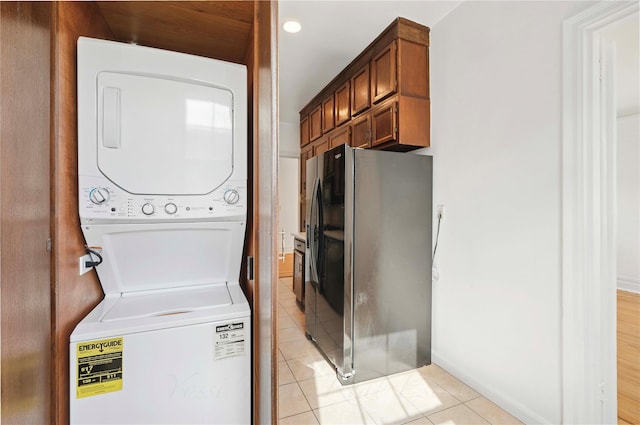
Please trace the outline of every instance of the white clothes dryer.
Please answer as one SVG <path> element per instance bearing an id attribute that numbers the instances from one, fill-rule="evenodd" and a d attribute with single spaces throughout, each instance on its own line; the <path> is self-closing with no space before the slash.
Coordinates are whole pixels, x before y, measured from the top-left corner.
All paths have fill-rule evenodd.
<path id="1" fill-rule="evenodd" d="M 178 53 L 82 37 L 78 41 L 78 157 L 79 212 L 82 231 L 88 246 L 97 247 L 103 261 L 95 268 L 105 295 L 103 301 L 77 325 L 70 337 L 70 419 L 72 424 L 247 424 L 251 422 L 251 311 L 238 282 L 246 222 L 246 147 L 247 141 L 246 70 L 244 66 Z"/>

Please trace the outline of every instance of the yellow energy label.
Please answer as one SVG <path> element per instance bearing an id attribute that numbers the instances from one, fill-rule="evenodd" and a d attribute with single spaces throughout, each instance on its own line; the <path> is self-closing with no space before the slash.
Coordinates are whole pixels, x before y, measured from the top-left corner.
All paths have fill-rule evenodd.
<path id="1" fill-rule="evenodd" d="M 122 390 L 123 368 L 123 337 L 114 338 L 77 343 L 76 349 L 77 367 L 77 377 L 76 394 L 77 398 L 81 398 L 103 394 Z"/>

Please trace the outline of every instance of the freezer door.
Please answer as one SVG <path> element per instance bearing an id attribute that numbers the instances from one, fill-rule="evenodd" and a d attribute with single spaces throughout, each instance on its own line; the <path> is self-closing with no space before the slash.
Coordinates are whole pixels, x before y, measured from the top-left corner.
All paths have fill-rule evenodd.
<path id="1" fill-rule="evenodd" d="M 310 201 L 308 212 L 307 245 L 307 254 L 306 258 L 307 268 L 306 307 L 305 313 L 307 334 L 314 340 L 319 349 L 338 371 L 339 376 L 344 367 L 344 318 L 345 304 L 345 258 L 344 241 L 345 219 L 344 213 L 345 205 L 345 146 L 341 146 L 325 153 L 307 162 L 307 181 L 312 183 L 308 185 L 307 197 Z"/>
<path id="2" fill-rule="evenodd" d="M 321 155 L 321 159 L 318 163 L 319 189 L 318 206 L 320 220 L 318 236 L 319 240 L 318 285 L 316 304 L 316 333 L 315 340 L 320 349 L 339 371 L 343 368 L 344 320 L 345 287 L 344 282 L 344 232 L 345 218 L 344 214 L 345 204 L 345 146 L 342 145 Z"/>

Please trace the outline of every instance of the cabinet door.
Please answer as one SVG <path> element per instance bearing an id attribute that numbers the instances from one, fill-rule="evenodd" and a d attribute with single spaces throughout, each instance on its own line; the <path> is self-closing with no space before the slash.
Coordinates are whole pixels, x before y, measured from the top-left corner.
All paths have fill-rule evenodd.
<path id="1" fill-rule="evenodd" d="M 364 115 L 357 118 L 352 121 L 352 131 L 351 146 L 358 148 L 366 148 L 370 147 L 371 123 L 371 117 L 369 113 Z"/>
<path id="2" fill-rule="evenodd" d="M 335 95 L 335 125 L 338 126 L 346 122 L 351 118 L 350 91 L 350 81 L 346 81 L 343 86 L 336 90 Z"/>
<path id="3" fill-rule="evenodd" d="M 371 87 L 373 102 L 376 103 L 388 96 L 396 92 L 397 88 L 396 56 L 396 42 L 395 40 L 390 44 L 372 60 L 371 65 L 372 69 L 371 74 Z"/>
<path id="4" fill-rule="evenodd" d="M 308 115 L 301 119 L 300 126 L 300 147 L 305 146 L 310 142 L 309 125 L 309 119 Z"/>
<path id="5" fill-rule="evenodd" d="M 397 124 L 397 118 L 398 112 L 397 103 L 394 99 L 384 103 L 374 109 L 371 114 L 371 127 L 372 131 L 371 148 L 391 141 L 396 140 L 398 131 Z"/>
<path id="6" fill-rule="evenodd" d="M 334 128 L 334 98 L 333 94 L 323 101 L 322 108 L 322 128 L 323 134 L 325 134 Z"/>
<path id="7" fill-rule="evenodd" d="M 329 136 L 329 141 L 330 149 L 340 145 L 344 144 L 351 145 L 351 125 L 345 125 L 334 130 Z"/>
<path id="8" fill-rule="evenodd" d="M 318 139 L 322 134 L 322 105 L 318 105 L 309 115 L 310 139 L 312 142 Z"/>
<path id="9" fill-rule="evenodd" d="M 368 62 L 366 65 L 351 78 L 351 107 L 352 115 L 354 116 L 364 111 L 370 107 L 371 103 L 370 87 L 369 64 Z"/>
<path id="10" fill-rule="evenodd" d="M 324 137 L 314 144 L 313 152 L 313 156 L 316 156 L 321 154 L 329 150 L 329 138 L 330 137 L 326 136 Z"/>

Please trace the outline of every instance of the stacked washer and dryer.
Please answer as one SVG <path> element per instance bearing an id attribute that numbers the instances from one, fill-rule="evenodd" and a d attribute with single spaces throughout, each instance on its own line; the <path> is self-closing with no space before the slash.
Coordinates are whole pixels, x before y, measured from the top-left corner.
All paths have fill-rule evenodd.
<path id="1" fill-rule="evenodd" d="M 247 187 L 246 159 L 247 139 L 247 96 L 245 66 L 205 58 L 122 43 L 80 37 L 78 41 L 78 178 L 80 223 L 87 244 L 95 253 L 93 261 L 105 295 L 104 300 L 77 325 L 70 338 L 70 423 L 134 424 L 177 423 L 247 424 L 251 422 L 251 312 L 238 282 L 246 223 Z"/>

